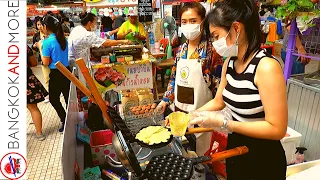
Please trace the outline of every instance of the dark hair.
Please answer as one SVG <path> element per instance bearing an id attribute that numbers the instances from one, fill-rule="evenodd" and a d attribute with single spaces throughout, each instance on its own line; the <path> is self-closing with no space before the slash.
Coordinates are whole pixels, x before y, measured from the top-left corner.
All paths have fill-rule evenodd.
<path id="1" fill-rule="evenodd" d="M 203 6 L 203 5 L 198 2 L 187 2 L 183 4 L 182 9 L 181 7 L 179 14 L 181 19 L 182 14 L 190 9 L 194 9 L 196 10 L 198 15 L 200 16 L 202 20 L 205 19 L 206 15 L 206 10 Z"/>
<path id="2" fill-rule="evenodd" d="M 244 24 L 246 36 L 248 43 L 248 47 L 246 52 L 244 56 L 244 60 L 248 59 L 251 54 L 259 49 L 261 45 L 262 39 L 262 35 L 260 27 L 260 21 L 258 12 L 258 8 L 253 0 L 224 0 L 224 1 L 216 3 L 216 7 L 212 10 L 211 10 L 207 16 L 209 24 L 219 27 L 223 28 L 227 31 L 229 31 L 233 23 L 237 21 Z"/>
<path id="3" fill-rule="evenodd" d="M 69 22 L 69 18 L 67 17 L 63 17 L 63 22 Z"/>
<path id="4" fill-rule="evenodd" d="M 87 26 L 88 22 L 93 22 L 96 17 L 97 16 L 92 13 L 88 13 L 86 12 L 80 15 L 81 23 L 84 27 L 86 24 Z"/>
<path id="5" fill-rule="evenodd" d="M 41 24 L 41 17 L 37 16 L 36 18 L 35 16 L 35 26 L 36 30 L 39 30 L 37 26 L 37 23 L 39 20 Z"/>
<path id="6" fill-rule="evenodd" d="M 103 16 L 101 19 L 101 24 L 103 25 L 103 29 L 104 28 L 112 29 L 113 19 L 112 21 L 111 17 L 107 16 L 109 17 Z"/>
<path id="7" fill-rule="evenodd" d="M 261 5 L 261 9 L 267 8 L 267 6 L 265 5 Z"/>
<path id="8" fill-rule="evenodd" d="M 179 13 L 180 17 L 181 20 L 181 18 L 183 13 L 189 10 L 190 9 L 195 9 L 197 13 L 201 18 L 201 20 L 204 20 L 203 25 L 204 29 L 204 33 L 208 35 L 210 34 L 207 18 L 206 20 L 206 10 L 203 5 L 198 2 L 187 2 L 183 4 L 182 8 L 181 8 Z M 209 39 L 209 36 L 206 37 Z"/>
<path id="9" fill-rule="evenodd" d="M 58 19 L 50 15 L 45 15 L 47 16 L 44 16 L 41 23 L 47 26 L 45 27 L 51 31 L 56 34 L 56 38 L 59 43 L 62 50 L 65 50 L 66 48 L 67 42 L 65 37 L 64 34 L 61 24 Z"/>

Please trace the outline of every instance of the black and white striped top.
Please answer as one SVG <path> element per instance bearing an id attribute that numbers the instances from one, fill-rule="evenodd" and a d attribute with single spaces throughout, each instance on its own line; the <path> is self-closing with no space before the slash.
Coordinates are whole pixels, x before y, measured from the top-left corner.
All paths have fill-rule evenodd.
<path id="1" fill-rule="evenodd" d="M 227 107 L 231 110 L 233 118 L 236 120 L 244 122 L 253 121 L 261 121 L 265 120 L 264 106 L 263 107 L 258 89 L 254 82 L 254 79 L 257 67 L 260 61 L 264 57 L 273 57 L 264 50 L 260 50 L 251 61 L 243 72 L 239 74 L 235 71 L 234 64 L 234 60 L 232 57 L 229 61 L 226 73 L 227 84 L 223 92 L 223 99 Z"/>

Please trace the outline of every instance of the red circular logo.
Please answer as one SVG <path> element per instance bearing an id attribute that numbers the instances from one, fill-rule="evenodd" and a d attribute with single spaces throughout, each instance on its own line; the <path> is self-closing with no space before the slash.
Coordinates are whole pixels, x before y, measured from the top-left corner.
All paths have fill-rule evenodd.
<path id="1" fill-rule="evenodd" d="M 13 180 L 23 177 L 26 172 L 27 168 L 27 163 L 25 158 L 20 154 L 15 152 L 11 152 L 3 156 L 0 162 L 1 172 L 6 178 Z"/>

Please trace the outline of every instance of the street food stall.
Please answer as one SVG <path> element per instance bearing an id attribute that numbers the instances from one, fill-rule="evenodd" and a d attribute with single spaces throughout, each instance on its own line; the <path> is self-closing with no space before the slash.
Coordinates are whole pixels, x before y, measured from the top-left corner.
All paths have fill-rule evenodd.
<path id="1" fill-rule="evenodd" d="M 156 59 L 140 45 L 127 45 L 107 48 L 91 48 L 91 65 L 89 69 L 81 58 L 76 61 L 80 70 L 83 74 L 89 89 L 59 63 L 55 64 L 58 69 L 73 82 L 71 86 L 76 86 L 90 99 L 87 118 L 77 125 L 76 139 L 84 144 L 84 161 L 79 158 L 75 158 L 76 171 L 68 177 L 75 176 L 79 178 L 84 176 L 117 179 L 191 179 L 204 179 L 209 176 L 213 176 L 207 168 L 206 164 L 249 152 L 246 147 L 240 147 L 222 152 L 200 157 L 184 148 L 182 144 L 182 135 L 195 133 L 213 131 L 212 129 L 200 128 L 187 128 L 189 115 L 182 113 L 173 113 L 169 117 L 180 121 L 170 121 L 169 125 L 164 123 L 164 113 L 156 110 L 157 102 L 153 96 L 153 80 L 152 63 L 156 63 Z M 180 122 L 180 124 L 174 124 L 170 122 Z M 66 129 L 66 134 L 70 131 Z M 68 161 L 64 163 L 74 163 Z M 79 164 L 83 165 L 80 169 Z M 66 128 L 69 122 L 68 118 Z"/>

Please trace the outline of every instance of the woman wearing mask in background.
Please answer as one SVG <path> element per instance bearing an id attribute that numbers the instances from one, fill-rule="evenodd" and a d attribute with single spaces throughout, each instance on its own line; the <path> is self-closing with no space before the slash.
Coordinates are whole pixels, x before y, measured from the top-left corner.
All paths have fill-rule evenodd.
<path id="1" fill-rule="evenodd" d="M 45 15 L 42 20 L 43 30 L 47 37 L 42 43 L 39 43 L 39 47 L 42 60 L 44 65 L 49 66 L 50 70 L 49 81 L 49 98 L 50 102 L 56 111 L 59 117 L 62 124 L 59 129 L 59 133 L 64 131 L 65 120 L 66 116 L 66 112 L 62 105 L 60 101 L 60 94 L 63 94 L 66 105 L 68 104 L 69 91 L 70 87 L 70 81 L 56 68 L 55 64 L 59 61 L 66 67 L 69 69 L 68 56 L 68 44 L 63 32 L 61 24 L 58 19 L 50 15 Z"/>
<path id="2" fill-rule="evenodd" d="M 195 118 L 191 120 L 190 124 L 197 124 L 204 127 L 217 127 L 225 129 L 229 131 L 227 149 L 231 149 L 240 146 L 247 146 L 249 150 L 247 154 L 227 159 L 226 163 L 228 180 L 282 180 L 286 179 L 286 160 L 285 153 L 280 141 L 286 134 L 288 116 L 287 113 L 286 85 L 281 67 L 278 61 L 260 48 L 262 36 L 261 38 L 260 22 L 257 7 L 253 0 L 226 0 L 216 4 L 216 8 L 211 11 L 207 16 L 211 34 L 214 38 L 213 46 L 220 55 L 230 57 L 223 65 L 222 78 L 215 98 L 201 108 L 197 112 L 193 114 Z M 230 109 L 233 119 L 229 119 L 212 111 L 217 111 L 221 110 L 226 106 Z"/>
<path id="3" fill-rule="evenodd" d="M 69 50 L 69 60 L 71 68 L 75 67 L 75 60 L 79 58 L 83 58 L 86 63 L 88 63 L 90 59 L 90 49 L 93 45 L 97 47 L 103 46 L 104 47 L 113 46 L 121 44 L 130 44 L 130 40 L 115 40 L 105 39 L 101 38 L 95 34 L 95 32 L 97 28 L 97 18 L 94 14 L 90 13 L 85 13 L 80 16 L 81 20 L 81 25 L 78 26 L 73 29 L 70 34 L 68 38 Z M 78 74 L 80 80 L 84 83 L 86 83 L 85 82 L 84 78 L 81 73 L 75 73 Z"/>
<path id="4" fill-rule="evenodd" d="M 217 78 L 220 77 L 221 72 L 222 60 L 217 53 L 213 51 L 211 40 L 209 39 L 208 28 L 204 23 L 206 12 L 205 8 L 199 2 L 190 2 L 184 4 L 180 11 L 181 23 L 181 31 L 188 40 L 180 46 L 176 58 L 168 86 L 163 98 L 158 107 L 164 109 L 173 102 L 176 110 L 175 111 L 189 112 L 199 108 L 211 100 L 214 96 L 217 85 Z M 198 155 L 203 155 L 209 148 L 209 144 L 211 136 L 211 133 L 197 134 L 196 151 Z"/>
<path id="5" fill-rule="evenodd" d="M 38 42 L 45 39 L 46 36 L 45 35 L 43 31 L 43 28 L 41 22 L 41 18 L 39 17 L 38 16 L 35 20 L 36 26 L 36 30 L 37 28 L 38 32 L 34 34 L 33 39 L 33 44 L 32 49 L 37 52 L 39 52 L 38 46 Z M 47 90 L 48 91 L 49 87 L 48 89 L 49 79 L 50 69 L 49 67 L 42 64 L 42 70 L 44 78 L 45 87 Z M 47 95 L 44 102 L 49 102 L 49 98 Z M 41 56 L 40 54 L 39 57 L 38 61 L 42 63 Z"/>

